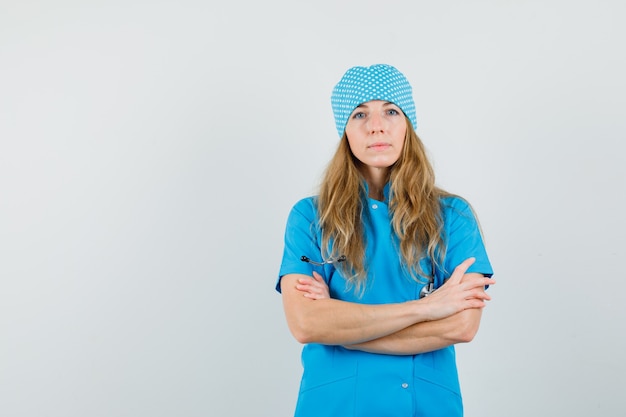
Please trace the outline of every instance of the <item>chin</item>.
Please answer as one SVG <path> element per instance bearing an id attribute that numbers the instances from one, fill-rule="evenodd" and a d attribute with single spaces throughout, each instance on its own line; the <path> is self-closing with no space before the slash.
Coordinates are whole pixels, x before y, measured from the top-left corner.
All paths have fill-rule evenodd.
<path id="1" fill-rule="evenodd" d="M 394 165 L 397 161 L 397 160 L 388 160 L 384 161 L 376 161 L 369 164 L 371 167 L 376 168 L 382 169 L 389 168 Z"/>

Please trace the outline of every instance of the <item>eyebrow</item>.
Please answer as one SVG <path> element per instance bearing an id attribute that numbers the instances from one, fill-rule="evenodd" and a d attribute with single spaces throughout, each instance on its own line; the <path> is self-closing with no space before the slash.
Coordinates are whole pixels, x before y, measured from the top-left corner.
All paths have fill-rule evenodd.
<path id="1" fill-rule="evenodd" d="M 397 106 L 397 105 L 391 102 L 388 101 L 383 103 L 383 106 L 392 105 Z M 367 109 L 367 102 L 363 103 L 362 103 L 355 107 L 357 108 L 362 107 L 366 107 Z"/>

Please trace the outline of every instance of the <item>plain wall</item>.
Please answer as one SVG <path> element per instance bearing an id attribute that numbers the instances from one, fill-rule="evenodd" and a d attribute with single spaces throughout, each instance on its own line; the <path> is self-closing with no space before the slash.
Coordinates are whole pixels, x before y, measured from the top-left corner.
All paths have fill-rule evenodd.
<path id="1" fill-rule="evenodd" d="M 625 6 L 621 1 L 350 1 L 75 1 L 0 0 L 0 415 L 4 417 L 291 416 L 300 377 L 299 345 L 289 334 L 274 285 L 282 253 L 282 238 L 287 214 L 295 201 L 312 193 L 338 141 L 329 101 L 332 88 L 349 66 L 389 63 L 401 70 L 413 84 L 420 135 L 429 150 L 441 186 L 467 198 L 478 212 L 497 279 L 476 340 L 457 349 L 467 417 L 624 415 L 626 377 L 624 291 L 626 171 L 622 143 L 626 136 Z"/>

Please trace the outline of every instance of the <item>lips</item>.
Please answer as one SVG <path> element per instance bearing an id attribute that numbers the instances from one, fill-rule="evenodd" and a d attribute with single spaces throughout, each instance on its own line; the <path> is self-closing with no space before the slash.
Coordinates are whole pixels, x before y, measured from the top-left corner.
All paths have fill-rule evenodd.
<path id="1" fill-rule="evenodd" d="M 368 146 L 368 148 L 374 150 L 378 151 L 382 151 L 387 149 L 391 147 L 392 146 L 388 143 L 384 143 L 380 142 L 381 143 L 375 143 Z"/>

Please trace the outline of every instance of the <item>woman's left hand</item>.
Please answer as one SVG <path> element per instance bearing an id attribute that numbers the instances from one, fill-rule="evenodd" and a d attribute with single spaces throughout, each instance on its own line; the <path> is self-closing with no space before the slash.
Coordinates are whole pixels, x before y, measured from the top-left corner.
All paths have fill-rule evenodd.
<path id="1" fill-rule="evenodd" d="M 305 297 L 316 300 L 330 298 L 329 289 L 326 283 L 320 274 L 314 271 L 313 273 L 313 277 L 302 278 L 298 280 L 298 284 L 296 285 L 296 289 L 302 292 Z"/>

